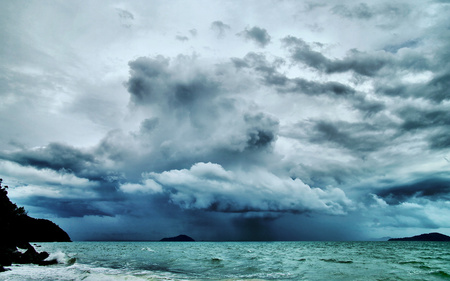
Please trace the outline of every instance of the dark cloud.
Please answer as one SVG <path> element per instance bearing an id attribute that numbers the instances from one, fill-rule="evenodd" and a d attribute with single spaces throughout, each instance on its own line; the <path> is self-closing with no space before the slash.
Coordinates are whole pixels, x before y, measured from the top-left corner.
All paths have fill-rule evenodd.
<path id="1" fill-rule="evenodd" d="M 403 19 L 409 16 L 411 12 L 411 9 L 409 5 L 405 3 L 377 3 L 369 5 L 365 3 L 357 3 L 359 4 L 349 5 L 343 4 L 335 5 L 331 10 L 332 13 L 340 16 L 344 18 L 352 19 L 369 21 L 370 20 L 377 20 L 377 27 L 384 28 L 392 28 L 401 24 L 401 21 L 398 19 Z"/>
<path id="2" fill-rule="evenodd" d="M 161 58 L 140 58 L 130 63 L 130 77 L 126 85 L 130 94 L 130 106 L 140 111 L 144 120 L 140 121 L 140 128 L 129 136 L 119 131 L 109 133 L 97 147 L 96 153 L 118 165 L 125 165 L 120 169 L 125 169 L 127 177 L 135 182 L 140 181 L 140 174 L 145 171 L 158 172 L 187 168 L 199 162 L 213 162 L 229 167 L 240 165 L 255 166 L 266 157 L 270 158 L 274 144 L 277 139 L 279 128 L 279 121 L 272 116 L 261 111 L 257 107 L 249 108 L 241 92 L 243 87 L 240 83 L 229 83 L 236 79 L 235 70 L 231 64 L 216 66 L 219 68 L 205 69 L 199 68 L 194 58 L 181 57 L 169 60 Z M 230 89 L 228 85 L 234 85 L 236 90 Z M 134 152 L 137 146 L 140 154 Z M 228 81 L 226 86 L 223 81 Z"/>
<path id="3" fill-rule="evenodd" d="M 272 62 L 268 61 L 264 54 L 253 53 L 249 53 L 242 59 L 236 58 L 232 58 L 232 61 L 235 67 L 239 69 L 248 68 L 252 69 L 257 73 L 261 75 L 265 84 L 269 86 L 275 86 L 280 93 L 286 93 L 288 92 L 299 93 L 313 96 L 318 95 L 325 95 L 346 96 L 355 94 L 356 92 L 353 88 L 338 82 L 319 82 L 308 80 L 301 78 L 289 78 L 277 70 L 286 62 L 280 58 L 275 58 Z"/>
<path id="4" fill-rule="evenodd" d="M 277 239 L 276 231 L 273 227 L 273 218 L 269 217 L 254 217 L 248 218 L 242 217 L 238 217 L 232 220 L 233 226 L 240 230 L 241 234 L 240 234 L 242 241 L 271 241 Z"/>
<path id="5" fill-rule="evenodd" d="M 130 69 L 130 77 L 126 85 L 131 96 L 131 100 L 135 105 L 156 104 L 160 103 L 160 106 L 179 107 L 193 107 L 197 102 L 204 103 L 209 101 L 215 96 L 218 91 L 218 85 L 204 73 L 191 73 L 192 78 L 188 80 L 175 70 L 176 66 L 171 68 L 169 66 L 169 59 L 161 57 L 151 58 L 141 57 L 129 63 Z M 182 67 L 186 67 L 183 63 Z"/>
<path id="6" fill-rule="evenodd" d="M 140 127 L 140 132 L 143 134 L 150 133 L 157 127 L 159 123 L 159 119 L 157 118 L 153 118 L 151 119 L 146 119 L 142 121 Z"/>
<path id="7" fill-rule="evenodd" d="M 356 109 L 360 110 L 366 118 L 368 117 L 372 117 L 373 115 L 378 113 L 381 112 L 387 108 L 384 102 L 378 101 L 369 100 L 362 96 L 358 96 L 353 99 L 353 107 Z"/>
<path id="8" fill-rule="evenodd" d="M 139 58 L 136 60 L 129 62 L 130 72 L 131 76 L 126 85 L 129 93 L 131 93 L 131 99 L 135 104 L 157 102 L 159 89 L 157 88 L 159 80 L 164 79 L 167 74 L 167 69 L 169 64 L 169 60 L 161 56 L 154 59 L 143 57 Z"/>
<path id="9" fill-rule="evenodd" d="M 408 96 L 409 94 L 407 90 L 407 86 L 403 85 L 388 86 L 386 85 L 376 85 L 375 91 L 379 94 L 380 94 L 388 96 L 395 97 L 397 96 L 407 98 L 407 94 Z"/>
<path id="10" fill-rule="evenodd" d="M 268 33 L 266 29 L 255 26 L 250 29 L 246 29 L 236 35 L 241 36 L 248 40 L 251 40 L 255 42 L 258 46 L 263 48 L 268 45 L 271 41 L 271 37 Z"/>
<path id="11" fill-rule="evenodd" d="M 291 80 L 293 86 L 289 87 L 287 91 L 302 93 L 308 95 L 321 95 L 323 94 L 328 95 L 330 94 L 338 96 L 344 96 L 351 95 L 355 94 L 355 90 L 352 88 L 338 82 L 328 82 L 322 83 L 313 81 L 309 81 L 305 79 L 300 78 L 296 78 Z"/>
<path id="12" fill-rule="evenodd" d="M 404 120 L 402 127 L 404 130 L 408 131 L 420 129 L 424 129 L 436 127 L 442 127 L 446 128 L 450 127 L 450 112 L 446 110 L 439 110 L 435 109 L 431 110 L 424 110 L 419 108 L 413 107 L 406 107 L 401 109 L 398 115 Z"/>
<path id="13" fill-rule="evenodd" d="M 337 5 L 332 8 L 332 12 L 341 16 L 349 18 L 368 19 L 372 18 L 374 16 L 373 11 L 366 3 L 359 3 L 359 4 L 352 7 L 349 7 L 345 5 Z"/>
<path id="14" fill-rule="evenodd" d="M 438 176 L 426 179 L 422 179 L 412 183 L 394 186 L 386 188 L 376 193 L 380 197 L 384 199 L 387 203 L 392 204 L 400 204 L 413 198 L 419 198 L 423 197 L 434 201 L 437 200 L 450 200 L 450 180 L 447 178 L 443 178 Z"/>
<path id="15" fill-rule="evenodd" d="M 447 89 L 450 85 L 450 74 L 442 74 L 437 76 L 429 81 L 425 82 L 411 83 L 394 83 L 394 85 L 387 85 L 380 83 L 376 86 L 376 92 L 384 95 L 394 97 L 424 99 L 432 101 L 436 103 L 441 103 L 450 99 L 450 95 Z"/>
<path id="16" fill-rule="evenodd" d="M 444 129 L 439 133 L 436 133 L 429 136 L 428 139 L 429 144 L 431 149 L 441 150 L 450 148 L 450 134 L 448 134 L 448 127 Z"/>
<path id="17" fill-rule="evenodd" d="M 429 135 L 424 139 L 428 142 L 431 149 L 447 149 L 450 145 L 449 138 L 447 133 L 450 126 L 450 115 L 448 110 L 440 109 L 429 109 L 427 110 L 414 107 L 404 107 L 398 113 L 398 115 L 403 121 L 401 128 L 402 132 L 413 134 L 425 133 Z"/>
<path id="18" fill-rule="evenodd" d="M 47 146 L 39 148 L 23 150 L 16 152 L 0 154 L 0 158 L 6 160 L 14 162 L 24 166 L 31 166 L 40 169 L 51 169 L 57 171 L 62 170 L 80 175 L 81 174 L 87 176 L 91 173 L 89 169 L 97 165 L 97 161 L 94 154 L 89 153 L 68 145 L 57 143 L 52 143 Z"/>
<path id="19" fill-rule="evenodd" d="M 424 90 L 428 90 L 426 94 L 427 94 L 430 99 L 436 102 L 441 102 L 445 100 L 449 100 L 450 98 L 450 93 L 448 89 L 450 88 L 450 73 L 446 73 L 444 74 L 436 77 L 429 82 Z"/>
<path id="20" fill-rule="evenodd" d="M 407 48 L 413 48 L 417 47 L 420 43 L 420 40 L 418 39 L 412 39 L 396 44 L 388 45 L 383 48 L 385 51 L 396 54 L 400 49 Z"/>
<path id="21" fill-rule="evenodd" d="M 244 116 L 245 123 L 248 127 L 247 132 L 247 146 L 251 149 L 256 149 L 263 148 L 268 146 L 275 141 L 278 133 L 279 122 L 273 118 L 269 116 L 259 113 L 260 114 L 252 115 L 248 114 Z"/>
<path id="22" fill-rule="evenodd" d="M 390 136 L 383 134 L 383 128 L 379 128 L 375 126 L 364 123 L 332 122 L 320 121 L 315 124 L 314 129 L 310 138 L 310 141 L 314 143 L 328 143 L 336 145 L 357 153 L 363 153 L 372 152 L 377 150 L 385 145 L 386 141 Z"/>
<path id="23" fill-rule="evenodd" d="M 355 50 L 351 50 L 345 58 L 340 60 L 338 59 L 333 60 L 326 57 L 320 52 L 313 50 L 310 45 L 301 39 L 289 35 L 282 40 L 285 45 L 288 49 L 291 55 L 291 59 L 296 63 L 301 63 L 318 70 L 327 73 L 338 73 L 351 71 L 364 76 L 374 76 L 383 68 L 389 64 L 389 58 L 381 54 L 375 55 L 371 55 Z"/>
<path id="24" fill-rule="evenodd" d="M 227 31 L 231 29 L 231 27 L 230 26 L 226 24 L 221 21 L 215 21 L 211 23 L 211 29 L 216 33 L 218 38 L 220 38 L 224 37 Z"/>
<path id="25" fill-rule="evenodd" d="M 159 58 L 155 59 L 140 58 L 130 64 L 131 74 L 127 84 L 132 104 L 145 108 L 150 107 L 154 110 L 161 111 L 161 116 L 158 120 L 158 133 L 160 137 L 155 139 L 162 143 L 154 145 L 163 145 L 162 153 L 182 148 L 188 139 L 202 147 L 202 155 L 216 158 L 217 150 L 225 150 L 239 152 L 250 150 L 257 150 L 268 147 L 276 138 L 278 130 L 278 121 L 262 113 L 237 110 L 234 100 L 239 97 L 230 98 L 228 93 L 223 90 L 220 80 L 223 76 L 218 77 L 214 72 L 210 73 L 201 70 L 193 71 L 190 66 L 194 61 L 175 61 L 169 65 L 167 60 Z M 163 126 L 174 126 L 174 124 L 185 133 L 178 142 L 177 131 L 166 131 Z M 141 125 L 141 132 L 148 131 L 148 127 L 155 128 L 155 121 L 146 120 Z M 226 122 L 233 122 L 235 127 L 234 131 L 229 131 Z M 177 156 L 180 160 L 183 154 L 189 153 L 187 151 L 179 151 Z M 207 145 L 199 144 L 205 141 Z M 206 147 L 213 150 L 207 151 Z"/>
<path id="26" fill-rule="evenodd" d="M 283 86 L 287 83 L 289 79 L 284 75 L 278 71 L 278 68 L 283 65 L 284 65 L 285 61 L 280 58 L 275 58 L 272 62 L 268 61 L 264 54 L 258 53 L 250 52 L 241 59 L 239 58 L 232 58 L 231 60 L 237 69 L 248 68 L 252 69 L 262 76 L 264 81 L 266 85 L 273 86 Z"/>
<path id="27" fill-rule="evenodd" d="M 341 186 L 348 185 L 357 178 L 360 173 L 355 169 L 351 167 L 345 167 L 342 165 L 335 163 L 328 163 L 325 165 L 318 167 L 312 165 L 306 161 L 299 161 L 294 165 L 289 166 L 289 174 L 291 178 L 295 179 L 299 179 L 310 186 L 320 187 L 333 186 Z"/>
<path id="28" fill-rule="evenodd" d="M 181 82 L 175 83 L 174 87 L 170 90 L 174 93 L 173 101 L 171 101 L 177 105 L 183 105 L 188 106 L 196 102 L 203 102 L 204 99 L 208 100 L 207 94 L 213 96 L 218 90 L 218 85 L 217 85 L 207 77 L 199 75 L 194 80 L 186 82 Z"/>
<path id="29" fill-rule="evenodd" d="M 107 201 L 99 200 L 95 200 L 84 198 L 76 199 L 78 198 L 53 198 L 32 196 L 23 201 L 23 205 L 24 204 L 31 206 L 38 207 L 47 206 L 46 209 L 51 212 L 55 215 L 62 218 L 80 217 L 89 216 L 112 216 L 116 215 L 118 211 L 117 202 L 110 202 L 109 204 L 117 205 L 114 209 L 114 213 L 106 212 L 101 209 L 108 209 L 103 206 Z"/>

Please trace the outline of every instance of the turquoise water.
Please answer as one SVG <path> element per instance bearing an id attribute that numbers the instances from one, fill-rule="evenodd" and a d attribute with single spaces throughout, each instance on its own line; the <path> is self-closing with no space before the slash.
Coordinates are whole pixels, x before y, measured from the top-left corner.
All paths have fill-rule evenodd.
<path id="1" fill-rule="evenodd" d="M 450 243 L 446 242 L 190 242 L 74 242 L 72 243 L 39 243 L 35 246 L 38 251 L 46 251 L 59 260 L 60 264 L 45 267 L 32 265 L 13 265 L 10 272 L 0 273 L 0 280 L 216 280 L 394 280 L 450 280 Z"/>

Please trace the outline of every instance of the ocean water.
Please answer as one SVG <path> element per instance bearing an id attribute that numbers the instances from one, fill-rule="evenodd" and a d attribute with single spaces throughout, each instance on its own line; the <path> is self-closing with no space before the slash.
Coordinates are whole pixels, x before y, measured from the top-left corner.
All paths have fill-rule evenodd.
<path id="1" fill-rule="evenodd" d="M 34 243 L 36 250 L 51 252 L 51 258 L 57 258 L 60 263 L 50 266 L 24 265 L 13 265 L 9 271 L 0 274 L 0 280 L 87 280 L 254 280 L 450 280 L 450 243 L 446 242 L 74 242 L 70 243 Z"/>

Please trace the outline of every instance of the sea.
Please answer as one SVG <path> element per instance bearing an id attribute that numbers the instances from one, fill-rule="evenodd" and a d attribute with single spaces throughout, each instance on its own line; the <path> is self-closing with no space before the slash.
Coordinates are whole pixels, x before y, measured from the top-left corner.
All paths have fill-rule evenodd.
<path id="1" fill-rule="evenodd" d="M 58 260 L 58 264 L 49 266 L 27 265 L 12 265 L 7 272 L 0 273 L 0 280 L 22 281 L 27 280 L 83 280 L 87 281 L 122 280 L 275 280 L 450 280 L 450 242 L 415 242 L 399 241 L 397 242 L 82 242 L 60 243 L 32 243 L 38 252 L 46 251 L 51 254 L 49 258 Z"/>

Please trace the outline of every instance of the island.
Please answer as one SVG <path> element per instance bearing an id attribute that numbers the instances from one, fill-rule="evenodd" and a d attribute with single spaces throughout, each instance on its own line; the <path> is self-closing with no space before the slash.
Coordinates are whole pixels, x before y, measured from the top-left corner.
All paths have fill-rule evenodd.
<path id="1" fill-rule="evenodd" d="M 11 202 L 7 195 L 7 186 L 2 186 L 2 179 L 0 179 L 0 225 L 1 229 L 0 234 L 0 272 L 5 271 L 4 266 L 9 266 L 14 263 L 23 264 L 31 263 L 41 265 L 47 265 L 57 263 L 57 260 L 46 260 L 50 255 L 46 252 L 38 253 L 29 242 L 71 242 L 69 235 L 57 225 L 48 220 L 29 217 L 27 213 L 23 207 L 19 207 L 15 204 Z M 18 248 L 26 250 L 23 254 Z"/>
<path id="2" fill-rule="evenodd" d="M 410 237 L 398 238 L 392 238 L 387 241 L 450 241 L 450 236 L 445 235 L 440 233 L 435 232 L 433 233 L 423 234 Z"/>
<path id="3" fill-rule="evenodd" d="M 192 238 L 186 235 L 179 235 L 175 237 L 164 238 L 159 241 L 163 242 L 192 242 L 196 241 Z"/>

